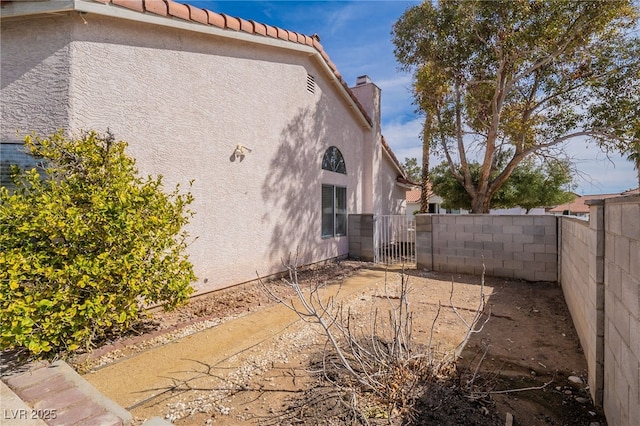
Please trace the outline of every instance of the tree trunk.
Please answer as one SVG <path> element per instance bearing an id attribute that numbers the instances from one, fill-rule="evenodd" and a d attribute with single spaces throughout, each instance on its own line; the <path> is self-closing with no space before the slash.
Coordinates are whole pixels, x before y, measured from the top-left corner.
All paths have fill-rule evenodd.
<path id="1" fill-rule="evenodd" d="M 422 158 L 421 181 L 420 183 L 422 187 L 420 201 L 420 213 L 429 213 L 429 169 L 430 149 L 431 135 L 430 137 L 431 119 L 431 115 L 427 113 L 423 130 L 423 149 Z"/>
<path id="2" fill-rule="evenodd" d="M 472 198 L 472 205 L 471 214 L 488 214 L 489 210 L 491 195 L 484 193 L 478 192 L 474 198 Z"/>

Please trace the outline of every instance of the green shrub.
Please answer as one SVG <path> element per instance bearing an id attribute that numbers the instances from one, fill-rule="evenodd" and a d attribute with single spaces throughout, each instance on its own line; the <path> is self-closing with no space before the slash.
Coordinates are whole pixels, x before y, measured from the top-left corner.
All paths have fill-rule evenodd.
<path id="1" fill-rule="evenodd" d="M 185 254 L 187 234 L 182 229 L 194 214 L 187 208 L 193 199 L 190 193 L 180 194 L 178 186 L 169 195 L 163 192 L 162 177 L 138 178 L 135 161 L 125 154 L 126 142 L 115 142 L 111 134 L 100 135 L 92 131 L 68 140 L 61 131 L 47 138 L 31 136 L 25 138 L 25 148 L 35 157 L 42 160 L 43 170 L 13 171 L 14 188 L 0 187 L 0 349 L 23 347 L 40 356 L 90 347 L 105 336 L 125 330 L 142 316 L 144 304 L 163 303 L 168 310 L 186 302 L 192 290 L 191 284 L 195 279 L 192 265 Z"/>

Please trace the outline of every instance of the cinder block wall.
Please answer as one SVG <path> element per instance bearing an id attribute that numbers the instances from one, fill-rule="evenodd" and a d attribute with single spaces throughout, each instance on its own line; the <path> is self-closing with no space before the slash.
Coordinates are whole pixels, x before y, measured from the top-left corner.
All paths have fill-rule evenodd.
<path id="1" fill-rule="evenodd" d="M 571 315 L 584 352 L 588 368 L 588 381 L 592 398 L 597 405 L 602 405 L 603 379 L 603 357 L 602 352 L 603 326 L 602 312 L 604 307 L 603 302 L 603 278 L 596 274 L 596 270 L 601 274 L 602 267 L 596 268 L 591 266 L 596 260 L 595 251 L 602 242 L 598 241 L 597 227 L 602 217 L 602 204 L 598 206 L 591 206 L 591 222 L 575 218 L 562 217 L 560 221 L 560 233 L 561 237 L 560 252 L 560 280 L 565 300 Z"/>
<path id="2" fill-rule="evenodd" d="M 605 299 L 604 322 L 604 409 L 609 425 L 636 426 L 640 424 L 640 196 L 605 199 L 604 230 L 605 242 L 604 255 Z"/>
<path id="3" fill-rule="evenodd" d="M 353 258 L 368 261 L 374 261 L 374 214 L 352 214 L 348 216 L 348 224 L 349 256 Z"/>
<path id="4" fill-rule="evenodd" d="M 536 281 L 558 281 L 557 220 L 556 216 L 496 215 L 417 215 L 416 232 L 417 266 L 438 271 L 477 274 L 482 273 L 484 264 L 487 275 Z"/>

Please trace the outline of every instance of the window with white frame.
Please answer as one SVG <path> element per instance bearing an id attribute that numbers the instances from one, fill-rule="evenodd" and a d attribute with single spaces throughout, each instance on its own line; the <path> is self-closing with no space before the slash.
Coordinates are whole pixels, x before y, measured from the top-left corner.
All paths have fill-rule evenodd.
<path id="1" fill-rule="evenodd" d="M 346 187 L 322 184 L 322 237 L 326 238 L 346 235 L 347 231 L 347 204 Z"/>

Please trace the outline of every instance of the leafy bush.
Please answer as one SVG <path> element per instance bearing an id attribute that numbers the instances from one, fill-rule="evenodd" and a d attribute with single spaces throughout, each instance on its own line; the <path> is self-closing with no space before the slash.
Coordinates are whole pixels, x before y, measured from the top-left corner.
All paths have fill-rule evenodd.
<path id="1" fill-rule="evenodd" d="M 180 194 L 178 186 L 169 195 L 163 192 L 162 177 L 140 179 L 133 159 L 125 154 L 126 142 L 115 142 L 111 134 L 85 133 L 77 138 L 67 139 L 61 131 L 47 138 L 31 136 L 25 138 L 25 148 L 35 157 L 42 160 L 42 170 L 13 171 L 14 189 L 0 187 L 0 321 L 1 328 L 0 349 L 25 347 L 33 354 L 55 353 L 89 347 L 109 333 L 118 333 L 130 327 L 144 312 L 144 304 L 163 303 L 168 310 L 186 302 L 192 290 L 191 283 L 195 278 L 192 265 L 185 254 L 187 233 L 181 230 L 194 214 L 187 208 L 193 199 L 190 193 Z"/>

